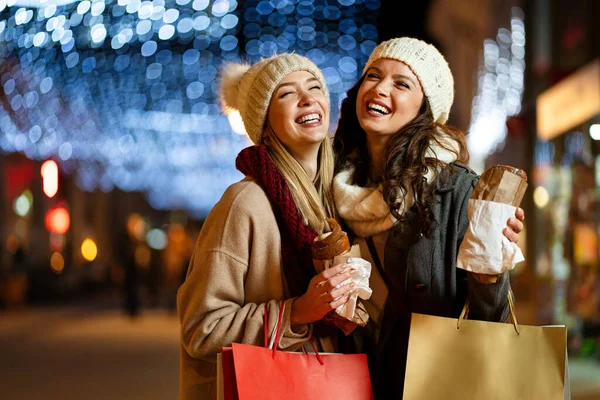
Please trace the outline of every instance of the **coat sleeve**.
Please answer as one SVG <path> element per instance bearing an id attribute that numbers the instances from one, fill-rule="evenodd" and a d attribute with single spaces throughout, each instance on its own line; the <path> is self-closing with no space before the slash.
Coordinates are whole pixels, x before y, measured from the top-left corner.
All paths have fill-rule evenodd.
<path id="1" fill-rule="evenodd" d="M 210 226 L 208 234 L 201 234 L 193 254 L 186 279 L 178 291 L 178 309 L 181 326 L 181 341 L 186 352 L 193 358 L 214 360 L 215 355 L 221 351 L 222 347 L 230 346 L 233 342 L 264 346 L 263 318 L 265 307 L 269 306 L 268 321 L 269 338 L 274 331 L 282 298 L 265 299 L 258 304 L 245 301 L 245 283 L 250 267 L 249 253 L 252 248 L 252 240 L 256 240 L 251 222 L 245 220 L 243 215 L 232 223 L 226 218 L 216 221 L 209 220 L 214 216 L 210 214 L 203 228 Z M 290 324 L 290 314 L 293 298 L 285 299 L 285 310 L 281 330 L 279 348 L 283 350 L 295 350 L 311 337 L 313 324 L 303 325 L 292 330 Z M 228 238 L 241 244 L 237 249 L 230 246 L 223 247 L 219 242 L 220 230 L 226 231 Z M 229 212 L 235 212 L 232 207 Z"/>
<path id="2" fill-rule="evenodd" d="M 510 286 L 508 271 L 506 271 L 498 277 L 497 283 L 484 284 L 477 281 L 471 274 L 467 272 L 467 278 L 469 305 L 469 318 L 477 320 L 504 322 L 508 319 L 509 314 L 508 297 Z M 457 253 L 469 223 L 468 214 L 468 203 L 472 192 L 478 180 L 477 178 L 473 178 L 467 190 L 463 191 L 464 195 L 460 203 L 459 224 L 460 239 L 458 243 Z"/>

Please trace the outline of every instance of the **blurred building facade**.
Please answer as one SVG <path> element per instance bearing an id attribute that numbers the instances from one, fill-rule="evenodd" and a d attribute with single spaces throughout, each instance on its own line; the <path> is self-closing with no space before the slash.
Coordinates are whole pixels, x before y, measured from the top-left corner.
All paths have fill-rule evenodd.
<path id="1" fill-rule="evenodd" d="M 600 28 L 596 20 L 600 12 L 600 3 L 584 0 L 574 3 L 561 0 L 533 0 L 524 4 L 525 24 L 527 30 L 525 87 L 522 110 L 508 119 L 506 140 L 486 161 L 486 165 L 509 164 L 522 167 L 528 172 L 530 185 L 524 204 L 527 216 L 524 247 L 527 261 L 514 273 L 513 282 L 517 298 L 528 304 L 530 311 L 527 318 L 538 324 L 566 324 L 569 328 L 569 347 L 576 354 L 600 356 L 600 307 L 599 244 L 600 148 L 598 143 L 600 126 Z"/>

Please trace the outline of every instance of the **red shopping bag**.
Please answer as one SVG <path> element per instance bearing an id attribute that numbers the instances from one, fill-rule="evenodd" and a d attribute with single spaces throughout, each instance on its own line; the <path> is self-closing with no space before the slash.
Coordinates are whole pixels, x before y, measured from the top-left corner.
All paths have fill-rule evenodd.
<path id="1" fill-rule="evenodd" d="M 237 400 L 239 399 L 235 374 L 235 369 L 233 359 L 233 351 L 231 347 L 222 348 L 222 352 L 219 360 L 221 364 L 218 379 L 220 387 L 218 389 L 217 400 Z"/>
<path id="2" fill-rule="evenodd" d="M 224 400 L 278 400 L 282 399 L 299 400 L 341 399 L 350 400 L 372 400 L 371 384 L 366 355 L 362 354 L 307 354 L 276 351 L 283 310 L 282 304 L 276 331 L 274 349 L 268 349 L 266 331 L 265 333 L 265 347 L 233 343 L 231 348 L 224 348 L 221 356 L 223 393 Z M 265 322 L 265 330 L 268 326 Z"/>

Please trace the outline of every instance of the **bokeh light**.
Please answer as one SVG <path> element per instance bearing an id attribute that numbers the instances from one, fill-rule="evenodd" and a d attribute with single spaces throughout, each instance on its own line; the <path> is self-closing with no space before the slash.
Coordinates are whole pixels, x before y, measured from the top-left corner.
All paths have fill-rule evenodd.
<path id="1" fill-rule="evenodd" d="M 13 209 L 15 213 L 19 216 L 24 217 L 29 214 L 30 211 L 33 204 L 33 197 L 31 191 L 27 190 L 16 198 L 13 204 Z"/>
<path id="2" fill-rule="evenodd" d="M 84 259 L 90 262 L 95 260 L 96 256 L 97 258 L 98 251 L 96 243 L 90 238 L 86 238 L 82 243 L 81 248 L 81 253 Z"/>
<path id="3" fill-rule="evenodd" d="M 542 209 L 546 207 L 546 206 L 549 202 L 550 198 L 549 199 L 549 194 L 546 188 L 542 186 L 537 186 L 534 190 L 533 196 L 535 205 L 540 209 Z"/>
<path id="4" fill-rule="evenodd" d="M 499 144 L 504 143 L 507 133 L 506 121 L 511 116 L 517 115 L 521 110 L 521 103 L 524 86 L 525 56 L 525 27 L 522 9 L 513 6 L 510 30 L 506 28 L 499 29 L 495 40 L 488 39 L 484 43 L 483 58 L 479 71 L 477 94 L 473 99 L 468 140 L 468 145 L 471 156 L 471 163 L 475 165 L 481 165 L 487 156 L 496 150 Z"/>
<path id="5" fill-rule="evenodd" d="M 64 270 L 65 263 L 64 260 L 63 256 L 59 253 L 58 252 L 54 252 L 51 256 L 50 261 L 50 266 L 52 270 L 55 274 L 60 275 Z"/>
<path id="6" fill-rule="evenodd" d="M 148 232 L 147 237 L 147 243 L 152 249 L 161 250 L 165 248 L 167 244 L 167 234 L 160 229 L 153 229 Z"/>
<path id="7" fill-rule="evenodd" d="M 76 184 L 85 191 L 118 189 L 145 192 L 151 206 L 160 209 L 182 209 L 197 217 L 204 217 L 230 183 L 242 178 L 233 165 L 237 152 L 251 143 L 238 126 L 231 127 L 227 116 L 222 115 L 218 103 L 216 82 L 220 65 L 226 61 L 256 61 L 260 58 L 291 51 L 310 57 L 324 70 L 332 100 L 332 125 L 337 121 L 340 102 L 345 92 L 355 81 L 377 41 L 377 12 L 379 0 L 300 1 L 296 0 L 104 0 L 70 2 L 66 0 L 45 4 L 17 6 L 0 0 L 0 87 L 0 133 L 0 151 L 20 152 L 35 160 L 52 159 L 58 163 L 61 173 L 73 175 Z"/>
<path id="8" fill-rule="evenodd" d="M 59 234 L 65 234 L 69 230 L 70 224 L 70 215 L 67 209 L 61 206 L 59 206 L 48 210 L 45 217 L 45 224 L 48 231 Z"/>

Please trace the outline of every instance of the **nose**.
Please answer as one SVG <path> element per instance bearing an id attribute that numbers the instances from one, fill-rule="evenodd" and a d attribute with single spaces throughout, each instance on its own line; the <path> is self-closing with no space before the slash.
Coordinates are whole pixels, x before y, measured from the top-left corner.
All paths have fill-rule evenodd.
<path id="1" fill-rule="evenodd" d="M 300 105 L 303 106 L 310 106 L 314 104 L 316 102 L 313 96 L 308 92 L 304 92 L 300 99 Z"/>
<path id="2" fill-rule="evenodd" d="M 380 81 L 382 82 L 378 82 L 372 89 L 372 92 L 376 95 L 378 96 L 387 97 L 389 93 L 389 89 L 388 89 L 386 84 L 384 81 Z"/>

